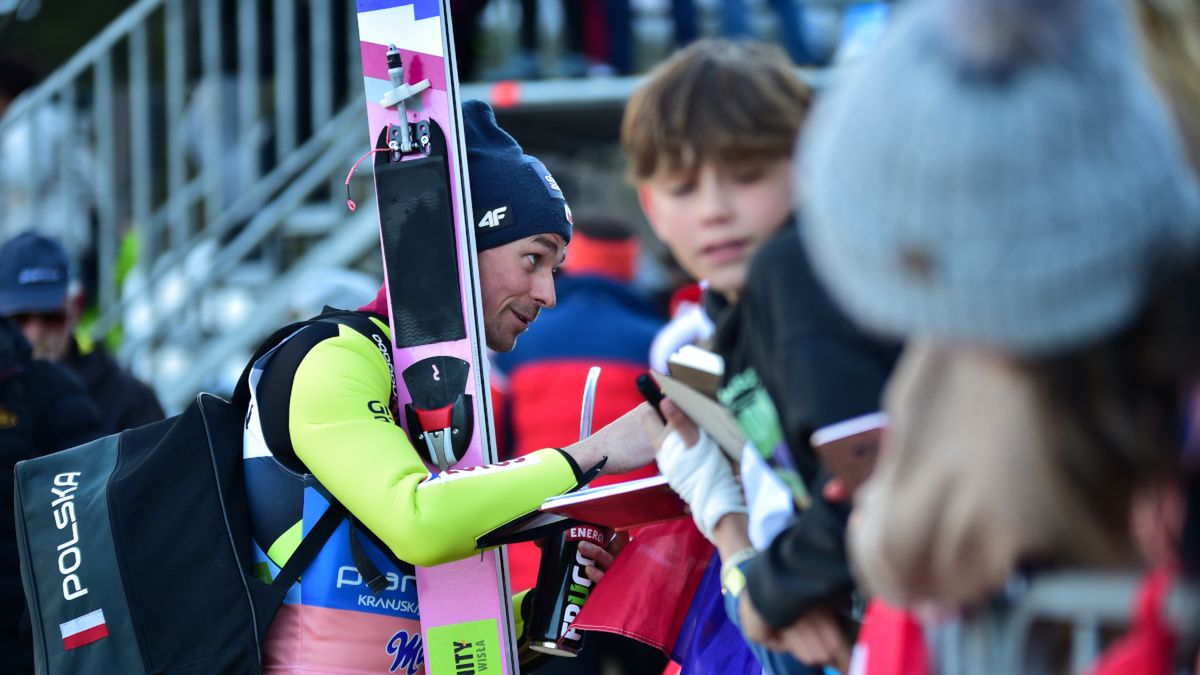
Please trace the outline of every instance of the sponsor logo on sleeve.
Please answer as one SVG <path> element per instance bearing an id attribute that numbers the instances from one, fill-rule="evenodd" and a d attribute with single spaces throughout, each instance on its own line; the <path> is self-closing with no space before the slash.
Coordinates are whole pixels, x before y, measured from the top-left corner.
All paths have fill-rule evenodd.
<path id="1" fill-rule="evenodd" d="M 369 400 L 367 406 L 369 411 L 372 415 L 374 419 L 386 422 L 390 424 L 394 422 L 390 411 L 387 406 L 377 400 Z"/>
<path id="2" fill-rule="evenodd" d="M 450 469 L 435 475 L 418 485 L 418 489 L 429 485 L 468 478 L 489 476 L 521 468 L 522 465 L 532 465 L 540 462 L 539 457 L 527 455 L 495 464 L 481 465 L 473 467 Z"/>

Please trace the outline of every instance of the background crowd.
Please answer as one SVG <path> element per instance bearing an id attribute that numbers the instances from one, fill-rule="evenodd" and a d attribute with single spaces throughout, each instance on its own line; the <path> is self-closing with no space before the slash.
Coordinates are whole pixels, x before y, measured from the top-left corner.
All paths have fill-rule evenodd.
<path id="1" fill-rule="evenodd" d="M 1197 484 L 1200 340 L 1200 4 L 1191 0 L 1045 0 L 908 0 L 894 6 L 878 48 L 833 70 L 828 84 L 814 90 L 795 65 L 827 65 L 833 54 L 804 29 L 806 3 L 770 2 L 782 48 L 741 39 L 753 34 L 743 1 L 708 6 L 715 32 L 737 39 L 700 40 L 693 2 L 670 2 L 673 54 L 636 83 L 624 110 L 620 141 L 639 212 L 581 211 L 565 264 L 556 278 L 557 306 L 493 364 L 497 422 L 506 456 L 578 441 L 578 396 L 590 365 L 602 365 L 595 427 L 616 419 L 641 401 L 632 379 L 683 344 L 699 343 L 725 358 L 720 398 L 749 440 L 736 468 L 695 422 L 668 401 L 656 465 L 612 481 L 662 473 L 689 505 L 692 519 L 646 527 L 617 559 L 580 619 L 594 632 L 580 660 L 547 664 L 545 672 L 661 672 L 670 656 L 684 672 L 857 673 L 1169 673 L 1198 669 L 1196 622 L 1180 621 L 1152 589 L 1186 597 L 1200 562 L 1200 491 Z M 157 397 L 80 324 L 98 266 L 63 240 L 22 233 L 0 247 L 0 467 L 163 417 Z M 626 75 L 638 71 L 631 0 L 564 2 L 566 56 L 547 67 L 536 14 L 548 3 L 522 2 L 518 49 L 485 67 L 486 36 L 476 31 L 487 2 L 453 2 L 465 78 Z M 1134 577 L 1149 611 L 1109 625 L 1085 660 L 1068 605 L 1027 634 L 1009 630 L 1033 587 L 1060 574 L 1098 572 Z M 853 495 L 843 490 L 809 444 L 813 430 L 878 409 L 888 414 L 885 437 L 872 479 Z M 23 605 L 10 517 L 0 513 L 0 650 L 17 654 Z M 512 549 L 514 590 L 534 586 L 537 548 Z M 35 82 L 14 66 L 0 98 L 6 103 Z M 6 672 L 27 672 L 30 664 L 16 659 Z M 589 190 L 567 178 L 567 193 Z M 27 292 L 32 274 L 45 292 Z"/>

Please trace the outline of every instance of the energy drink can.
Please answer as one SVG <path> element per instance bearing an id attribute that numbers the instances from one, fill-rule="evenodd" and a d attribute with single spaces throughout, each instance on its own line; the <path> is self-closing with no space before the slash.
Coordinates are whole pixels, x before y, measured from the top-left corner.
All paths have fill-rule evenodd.
<path id="1" fill-rule="evenodd" d="M 571 626 L 594 586 L 594 582 L 585 575 L 585 568 L 594 562 L 581 554 L 578 549 L 580 542 L 589 541 L 603 547 L 611 534 L 605 527 L 582 524 L 571 527 L 556 535 L 549 537 L 544 541 L 539 567 L 537 585 L 533 592 L 533 605 L 526 629 L 530 648 L 540 652 L 561 656 L 575 657 L 583 645 L 583 636 Z"/>

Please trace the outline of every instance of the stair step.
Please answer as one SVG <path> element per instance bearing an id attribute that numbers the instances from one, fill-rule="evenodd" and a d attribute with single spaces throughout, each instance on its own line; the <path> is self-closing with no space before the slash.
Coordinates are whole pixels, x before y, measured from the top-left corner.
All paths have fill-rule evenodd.
<path id="1" fill-rule="evenodd" d="M 350 214 L 345 202 L 335 203 L 331 202 L 306 205 L 301 206 L 284 218 L 281 231 L 284 236 L 315 236 L 327 234 L 340 224 L 345 222 Z"/>

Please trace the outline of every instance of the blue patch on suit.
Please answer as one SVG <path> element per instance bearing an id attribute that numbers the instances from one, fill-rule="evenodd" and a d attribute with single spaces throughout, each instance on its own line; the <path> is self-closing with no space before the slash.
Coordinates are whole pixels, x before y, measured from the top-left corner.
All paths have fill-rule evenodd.
<path id="1" fill-rule="evenodd" d="M 387 579 L 389 585 L 379 594 L 372 593 L 353 561 L 349 545 L 350 524 L 343 521 L 303 575 L 301 586 L 303 603 L 308 605 L 394 616 L 417 620 L 419 616 L 415 576 L 403 572 L 371 541 L 364 537 L 359 538 L 366 553 Z M 329 505 L 318 492 L 311 488 L 305 490 L 304 507 L 305 535 Z"/>

